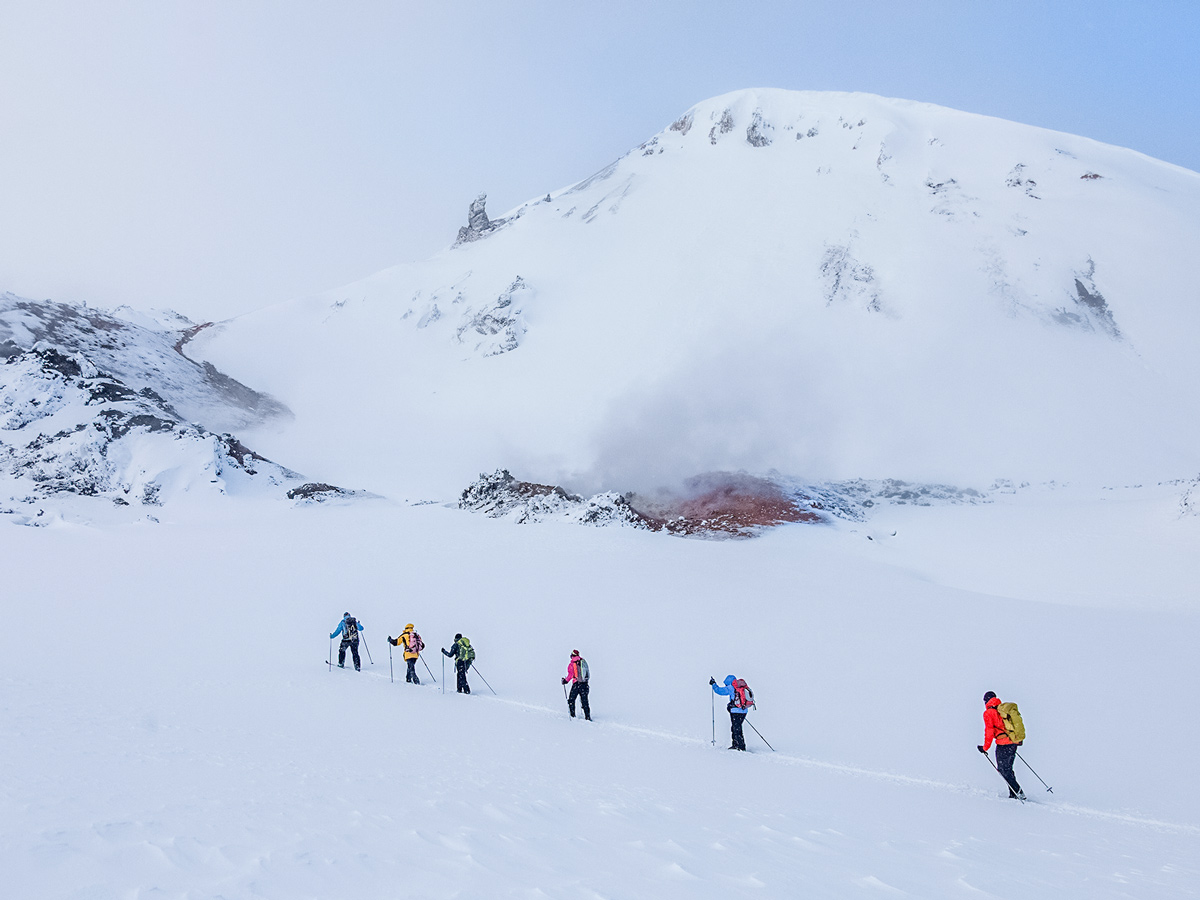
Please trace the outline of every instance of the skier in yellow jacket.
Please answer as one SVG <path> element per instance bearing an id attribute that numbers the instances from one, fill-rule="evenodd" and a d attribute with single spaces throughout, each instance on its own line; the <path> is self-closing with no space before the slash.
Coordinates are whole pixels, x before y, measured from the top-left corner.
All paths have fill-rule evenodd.
<path id="1" fill-rule="evenodd" d="M 414 631 L 414 625 L 410 622 L 399 637 L 394 639 L 389 636 L 388 640 L 391 645 L 404 647 L 403 657 L 407 663 L 406 682 L 420 684 L 415 668 L 416 663 L 424 647 L 424 643 L 419 634 Z"/>

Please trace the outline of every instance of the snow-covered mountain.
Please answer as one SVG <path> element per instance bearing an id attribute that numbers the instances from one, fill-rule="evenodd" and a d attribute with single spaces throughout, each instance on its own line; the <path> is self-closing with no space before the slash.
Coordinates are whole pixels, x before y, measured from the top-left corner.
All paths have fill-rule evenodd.
<path id="1" fill-rule="evenodd" d="M 42 525 L 70 506 L 77 514 L 88 506 L 77 498 L 93 498 L 89 520 L 104 506 L 127 507 L 132 515 L 186 495 L 194 499 L 240 493 L 304 501 L 351 493 L 322 483 L 305 483 L 300 475 L 259 455 L 225 429 L 287 418 L 289 413 L 280 403 L 221 373 L 210 364 L 191 361 L 183 351 L 188 340 L 200 327 L 172 312 L 159 317 L 122 310 L 115 314 L 51 301 L 35 302 L 5 293 L 0 298 L 0 507 L 11 521 Z"/>
<path id="2" fill-rule="evenodd" d="M 258 439 L 271 455 L 399 496 L 451 496 L 481 473 L 505 466 L 521 477 L 583 492 L 647 490 L 712 471 L 780 472 L 802 479 L 894 477 L 984 487 L 997 478 L 1122 483 L 1194 476 L 1200 435 L 1194 390 L 1200 371 L 1200 304 L 1192 250 L 1200 241 L 1200 175 L 1083 138 L 931 106 L 866 95 L 749 90 L 704 101 L 601 172 L 491 219 L 479 197 L 452 247 L 427 262 L 396 267 L 339 290 L 269 308 L 205 329 L 188 351 L 283 401 L 297 414 L 293 424 Z"/>

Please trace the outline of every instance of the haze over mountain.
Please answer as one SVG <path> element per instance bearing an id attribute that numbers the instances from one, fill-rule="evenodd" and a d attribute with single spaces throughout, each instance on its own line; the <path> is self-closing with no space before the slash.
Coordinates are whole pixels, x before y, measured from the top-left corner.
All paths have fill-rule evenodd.
<path id="1" fill-rule="evenodd" d="M 202 332 L 186 351 L 283 401 L 297 414 L 294 424 L 254 439 L 290 464 L 394 491 L 445 493 L 498 466 L 584 490 L 650 488 L 710 470 L 776 471 L 807 478 L 896 477 L 985 485 L 995 479 L 1117 481 L 1180 477 L 1195 469 L 1200 420 L 1193 414 L 1200 307 L 1191 251 L 1200 240 L 1200 175 L 1082 138 L 922 104 L 857 94 L 746 90 L 702 102 L 603 171 L 491 219 L 479 199 L 454 245 L 425 263 L 398 266 L 344 288 L 258 311 Z"/>

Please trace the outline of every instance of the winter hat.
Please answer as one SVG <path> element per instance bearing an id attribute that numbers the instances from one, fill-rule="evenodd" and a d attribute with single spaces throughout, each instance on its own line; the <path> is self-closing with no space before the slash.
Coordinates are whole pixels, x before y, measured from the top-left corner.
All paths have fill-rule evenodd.
<path id="1" fill-rule="evenodd" d="M 351 616 L 351 614 L 347 611 L 345 612 L 344 613 L 344 618 L 350 618 Z"/>
<path id="2" fill-rule="evenodd" d="M 410 631 L 414 629 L 414 627 L 413 623 L 408 623 L 405 627 L 404 631 Z"/>
<path id="3" fill-rule="evenodd" d="M 457 633 L 455 636 L 455 640 L 459 640 L 463 638 L 461 633 Z"/>
<path id="4" fill-rule="evenodd" d="M 993 691 L 989 691 L 984 694 L 983 700 L 985 703 L 997 696 Z"/>
<path id="5" fill-rule="evenodd" d="M 571 653 L 572 657 L 576 657 L 580 656 L 580 654 L 578 650 L 572 650 Z"/>

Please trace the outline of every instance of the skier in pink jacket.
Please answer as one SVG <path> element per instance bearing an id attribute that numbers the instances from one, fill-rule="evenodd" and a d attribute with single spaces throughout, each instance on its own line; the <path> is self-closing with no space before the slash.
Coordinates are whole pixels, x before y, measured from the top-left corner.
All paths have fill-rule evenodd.
<path id="1" fill-rule="evenodd" d="M 564 687 L 569 682 L 573 682 L 568 699 L 569 712 L 572 718 L 576 717 L 575 706 L 577 697 L 581 702 L 584 716 L 587 721 L 591 721 L 590 708 L 588 696 L 589 690 L 589 670 L 587 662 L 580 655 L 578 650 L 572 650 L 567 670 L 567 675 L 561 680 Z"/>

